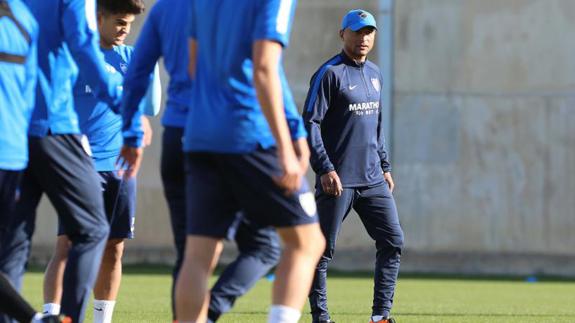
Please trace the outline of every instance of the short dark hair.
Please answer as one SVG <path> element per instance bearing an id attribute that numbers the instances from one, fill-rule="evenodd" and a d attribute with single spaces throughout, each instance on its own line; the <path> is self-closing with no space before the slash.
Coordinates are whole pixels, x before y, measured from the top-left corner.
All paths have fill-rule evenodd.
<path id="1" fill-rule="evenodd" d="M 141 0 L 98 0 L 97 3 L 98 9 L 112 14 L 132 14 L 137 15 L 143 13 L 145 9 L 145 3 Z"/>

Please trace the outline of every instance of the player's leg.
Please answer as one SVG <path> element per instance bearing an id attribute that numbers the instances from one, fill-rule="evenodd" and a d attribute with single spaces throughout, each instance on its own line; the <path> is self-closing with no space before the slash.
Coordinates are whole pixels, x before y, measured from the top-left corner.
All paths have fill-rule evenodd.
<path id="1" fill-rule="evenodd" d="M 176 260 L 172 272 L 172 285 L 171 292 L 173 321 L 176 317 L 175 304 L 175 289 L 177 277 L 183 260 L 186 240 L 186 210 L 185 185 L 184 156 L 182 149 L 183 128 L 175 127 L 165 127 L 162 139 L 161 170 L 161 176 L 164 190 L 164 194 L 169 208 L 174 244 L 176 251 Z"/>
<path id="2" fill-rule="evenodd" d="M 311 289 L 309 295 L 310 308 L 313 322 L 329 322 L 330 318 L 327 302 L 327 269 L 329 262 L 333 259 L 337 238 L 342 224 L 351 209 L 354 197 L 355 189 L 343 188 L 342 195 L 338 197 L 325 193 L 318 187 L 316 195 L 317 210 L 321 228 L 326 240 L 326 248 L 317 265 Z"/>
<path id="3" fill-rule="evenodd" d="M 176 305 L 177 319 L 180 323 L 187 322 L 202 322 L 206 321 L 209 302 L 209 295 L 208 280 L 216 264 L 222 249 L 222 241 L 234 220 L 234 216 L 238 210 L 236 203 L 225 178 L 222 174 L 218 159 L 214 154 L 193 153 L 186 156 L 186 189 L 187 203 L 186 207 L 187 225 L 187 239 L 185 249 L 185 257 L 178 278 L 176 289 Z"/>
<path id="4" fill-rule="evenodd" d="M 104 214 L 102 197 L 99 177 L 94 168 L 91 158 L 84 152 L 79 135 L 58 135 L 44 137 L 36 142 L 41 153 L 38 159 L 39 170 L 44 175 L 38 178 L 57 212 L 65 233 L 72 242 L 68 256 L 64 277 L 61 312 L 71 317 L 73 321 L 83 321 L 86 306 L 98 272 L 102 254 L 109 231 L 109 226 Z"/>
<path id="5" fill-rule="evenodd" d="M 0 240 L 1 242 L 2 235 L 9 226 L 14 214 L 14 209 L 18 196 L 18 189 L 22 175 L 22 171 L 12 171 L 0 169 Z"/>
<path id="6" fill-rule="evenodd" d="M 109 239 L 106 244 L 100 268 L 96 282 L 94 286 L 94 323 L 111 323 L 114 309 L 121 282 L 122 274 L 122 257 L 124 249 L 124 239 Z"/>
<path id="7" fill-rule="evenodd" d="M 44 274 L 43 288 L 44 302 L 43 308 L 42 310 L 43 314 L 54 315 L 60 314 L 62 291 L 63 293 L 63 278 L 70 246 L 70 242 L 66 235 L 59 234 L 57 240 L 55 251 L 52 256 L 48 264 Z"/>
<path id="8" fill-rule="evenodd" d="M 36 313 L 32 307 L 23 299 L 5 276 L 0 273 L 0 313 L 3 313 L 21 322 L 30 322 Z M 11 221 L 15 205 L 17 188 L 19 184 L 20 172 L 0 170 L 0 232 L 3 232 L 9 225 Z M 0 233 L 0 238 L 2 237 L 2 233 Z"/>
<path id="9" fill-rule="evenodd" d="M 209 291 L 208 280 L 217 264 L 223 246 L 221 239 L 217 239 L 209 237 L 189 235 L 187 238 L 185 256 L 178 278 L 176 289 L 176 303 L 177 319 L 179 323 L 192 322 L 204 322 L 207 317 L 207 313 L 209 304 Z"/>
<path id="10" fill-rule="evenodd" d="M 125 179 L 117 175 L 117 173 L 112 171 L 98 172 L 102 179 L 104 191 L 103 193 L 106 216 L 110 225 L 110 231 L 102 259 L 98 276 L 94 288 L 94 323 L 111 323 L 118 293 L 120 288 L 122 277 L 122 259 L 125 243 L 125 239 L 132 239 L 134 236 L 134 230 L 136 203 L 136 194 L 137 184 L 135 178 Z"/>
<path id="11" fill-rule="evenodd" d="M 18 200 L 8 223 L 4 223 L 7 227 L 2 228 L 0 247 L 0 272 L 4 273 L 14 287 L 18 290 L 21 288 L 22 281 L 30 251 L 31 243 L 31 239 L 34 231 L 35 223 L 36 209 L 40 201 L 42 194 L 42 190 L 36 181 L 33 170 L 35 166 L 34 158 L 36 153 L 32 146 L 29 151 L 30 157 L 30 162 L 26 170 L 23 175 L 20 187 Z M 12 322 L 12 320 L 4 315 L 0 315 L 0 322 Z"/>
<path id="12" fill-rule="evenodd" d="M 240 155 L 227 155 L 223 169 L 236 198 L 248 219 L 260 225 L 271 225 L 278 228 L 278 232 L 284 243 L 284 249 L 276 273 L 276 279 L 274 283 L 272 305 L 269 318 L 269 322 L 297 322 L 301 314 L 301 309 L 309 292 L 314 270 L 319 258 L 325 247 L 325 241 L 318 223 L 315 200 L 305 180 L 303 181 L 299 191 L 288 195 L 274 183 L 273 177 L 281 173 L 275 149 L 260 149 L 248 154 Z"/>
<path id="13" fill-rule="evenodd" d="M 270 227 L 262 227 L 248 221 L 242 216 L 238 216 L 234 239 L 238 247 L 239 253 L 238 257 L 231 263 L 227 266 L 211 290 L 210 295 L 210 302 L 208 314 L 209 322 L 215 322 L 223 314 L 229 311 L 233 306 L 236 299 L 246 293 L 263 276 L 273 267 L 278 263 L 281 253 L 279 238 L 274 228 Z"/>
<path id="14" fill-rule="evenodd" d="M 19 322 L 31 322 L 35 318 L 39 319 L 41 315 L 37 313 L 31 306 L 30 304 L 25 301 L 7 279 L 0 273 L 0 313 L 3 313 Z"/>
<path id="15" fill-rule="evenodd" d="M 277 229 L 280 236 L 284 244 L 284 248 L 280 262 L 276 270 L 276 279 L 273 287 L 272 308 L 269 318 L 269 322 L 275 322 L 278 316 L 281 317 L 286 314 L 274 313 L 274 307 L 286 307 L 290 309 L 294 309 L 300 312 L 308 295 L 318 260 L 325 247 L 325 240 L 317 223 L 313 223 L 288 227 L 283 227 Z M 297 322 L 300 317 L 288 313 L 286 322 Z"/>
<path id="16" fill-rule="evenodd" d="M 393 302 L 394 295 L 400 263 L 400 257 L 403 244 L 403 232 L 400 225 L 396 205 L 394 199 L 386 183 L 372 188 L 361 190 L 361 196 L 354 205 L 370 237 L 375 240 L 377 250 L 374 279 L 374 295 L 372 312 L 373 320 L 376 323 L 381 316 L 384 319 L 389 317 Z"/>

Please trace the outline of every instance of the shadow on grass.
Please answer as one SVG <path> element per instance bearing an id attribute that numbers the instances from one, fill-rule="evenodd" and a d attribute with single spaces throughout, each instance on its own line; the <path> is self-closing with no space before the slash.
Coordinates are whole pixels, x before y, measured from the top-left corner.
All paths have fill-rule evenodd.
<path id="1" fill-rule="evenodd" d="M 408 312 L 394 311 L 394 316 L 411 316 L 418 317 L 416 316 L 437 317 L 515 317 L 546 318 L 575 318 L 575 314 L 532 314 L 510 313 L 433 313 L 417 312 L 419 313 Z M 233 315 L 266 315 L 268 311 L 232 311 Z M 354 315 L 361 316 L 365 315 L 365 312 L 334 311 L 331 313 L 335 318 L 338 315 Z"/>
<path id="2" fill-rule="evenodd" d="M 452 274 L 420 273 L 400 273 L 399 279 L 418 279 L 449 280 L 463 280 L 486 281 L 525 281 L 527 277 L 518 275 L 474 275 Z M 128 264 L 123 267 L 124 274 L 145 275 L 171 275 L 172 270 L 171 266 L 151 264 Z M 347 271 L 329 270 L 329 277 L 340 278 L 351 278 L 349 279 L 366 278 L 371 279 L 374 273 L 362 271 Z M 541 276 L 537 276 L 536 279 L 539 282 L 575 282 L 575 277 Z M 46 268 L 38 266 L 31 266 L 27 272 L 41 273 Z M 220 274 L 226 266 L 217 266 L 215 273 L 216 275 Z"/>

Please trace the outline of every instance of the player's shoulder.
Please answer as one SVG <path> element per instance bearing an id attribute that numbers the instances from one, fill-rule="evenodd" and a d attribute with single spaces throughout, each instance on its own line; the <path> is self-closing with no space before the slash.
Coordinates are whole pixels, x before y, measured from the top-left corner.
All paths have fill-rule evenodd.
<path id="1" fill-rule="evenodd" d="M 341 69 L 343 60 L 342 59 L 341 54 L 337 54 L 324 62 L 317 70 L 314 75 L 314 77 L 319 76 L 323 78 L 327 75 L 328 76 L 332 76 L 336 77 L 339 75 L 340 69 Z"/>
<path id="2" fill-rule="evenodd" d="M 181 10 L 180 6 L 185 4 L 188 2 L 184 0 L 158 0 L 152 7 L 149 14 L 151 16 L 155 16 L 161 13 L 165 10 L 169 10 L 168 8 L 172 7 L 172 10 Z"/>
<path id="3" fill-rule="evenodd" d="M 372 71 L 379 74 L 380 73 L 380 69 L 376 64 L 369 60 L 366 60 L 365 66 Z"/>

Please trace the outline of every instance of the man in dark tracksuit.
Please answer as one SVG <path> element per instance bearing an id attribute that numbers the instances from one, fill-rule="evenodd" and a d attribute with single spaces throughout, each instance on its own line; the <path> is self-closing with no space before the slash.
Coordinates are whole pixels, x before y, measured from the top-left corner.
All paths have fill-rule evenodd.
<path id="1" fill-rule="evenodd" d="M 373 45 L 376 31 L 376 23 L 372 15 L 362 10 L 352 10 L 344 17 L 340 33 L 344 46 L 342 52 L 329 60 L 313 75 L 304 110 L 304 122 L 309 134 L 309 142 L 311 149 L 311 165 L 316 174 L 316 197 L 321 227 L 327 241 L 327 247 L 318 265 L 309 298 L 314 322 L 331 322 L 327 307 L 326 278 L 327 265 L 333 256 L 337 237 L 342 223 L 352 207 L 357 211 L 370 237 L 375 241 L 377 250 L 374 283 L 374 296 L 371 323 L 395 322 L 389 317 L 399 268 L 403 237 L 394 200 L 392 195 L 393 185 L 385 144 L 381 110 L 381 77 L 378 67 L 366 58 Z"/>

